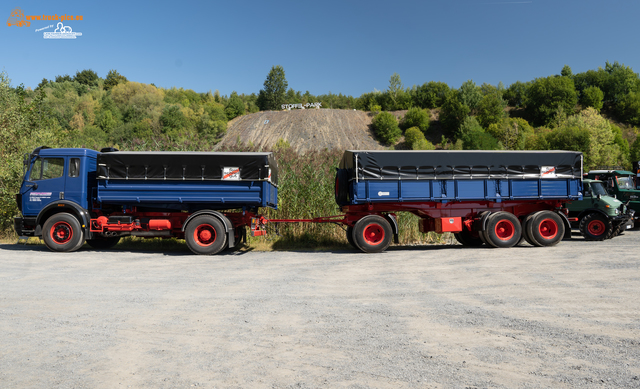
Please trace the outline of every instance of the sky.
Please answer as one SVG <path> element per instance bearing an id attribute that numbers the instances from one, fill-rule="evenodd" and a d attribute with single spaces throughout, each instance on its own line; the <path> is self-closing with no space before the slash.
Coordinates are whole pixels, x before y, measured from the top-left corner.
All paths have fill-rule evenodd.
<path id="1" fill-rule="evenodd" d="M 0 60 L 0 71 L 5 71 L 14 86 L 22 84 L 33 89 L 43 80 L 91 68 L 103 79 L 112 68 L 130 80 L 166 88 L 176 87 L 202 92 L 218 90 L 222 95 L 259 93 L 272 66 L 283 65 L 289 88 L 314 94 L 340 93 L 357 97 L 372 90 L 388 90 L 390 76 L 398 72 L 405 87 L 441 80 L 456 89 L 467 80 L 495 85 L 501 82 L 506 86 L 517 81 L 527 81 L 560 73 L 565 64 L 576 73 L 605 66 L 606 61 L 618 61 L 640 72 L 640 31 L 637 26 L 640 4 L 637 0 L 596 1 L 592 0 L 502 0 L 287 1 L 168 1 L 160 0 L 152 2 L 32 1 L 5 0 L 0 7 L 0 14 L 9 20 L 13 10 L 19 6 L 25 15 L 82 15 L 82 20 L 30 21 L 30 26 L 0 25 L 0 40 L 3 44 Z M 59 22 L 79 35 L 74 39 L 45 39 L 45 35 L 54 36 Z"/>

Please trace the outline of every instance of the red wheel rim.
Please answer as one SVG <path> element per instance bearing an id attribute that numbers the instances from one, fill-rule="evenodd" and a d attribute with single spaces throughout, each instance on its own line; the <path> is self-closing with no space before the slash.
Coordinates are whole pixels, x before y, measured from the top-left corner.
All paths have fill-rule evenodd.
<path id="1" fill-rule="evenodd" d="M 368 225 L 364 228 L 363 237 L 366 243 L 370 245 L 378 245 L 383 241 L 385 236 L 385 232 L 382 226 L 376 223 L 373 223 Z"/>
<path id="2" fill-rule="evenodd" d="M 71 227 L 68 223 L 63 221 L 59 221 L 52 226 L 50 230 L 50 236 L 53 242 L 57 244 L 64 244 L 68 242 L 72 239 L 73 235 L 73 231 Z"/>
<path id="3" fill-rule="evenodd" d="M 556 222 L 552 219 L 545 219 L 539 224 L 538 228 L 540 236 L 545 239 L 551 239 L 555 238 L 558 232 L 558 226 Z"/>
<path id="4" fill-rule="evenodd" d="M 202 224 L 197 226 L 194 232 L 193 237 L 195 242 L 200 246 L 204 247 L 209 246 L 215 242 L 216 238 L 216 232 L 214 227 L 208 224 Z"/>
<path id="5" fill-rule="evenodd" d="M 594 236 L 599 236 L 603 234 L 605 232 L 606 228 L 605 223 L 600 220 L 593 220 L 591 221 L 590 221 L 587 227 L 589 233 Z"/>
<path id="6" fill-rule="evenodd" d="M 515 232 L 515 228 L 513 223 L 507 219 L 503 219 L 498 222 L 495 227 L 495 234 L 500 240 L 507 241 L 513 238 Z"/>

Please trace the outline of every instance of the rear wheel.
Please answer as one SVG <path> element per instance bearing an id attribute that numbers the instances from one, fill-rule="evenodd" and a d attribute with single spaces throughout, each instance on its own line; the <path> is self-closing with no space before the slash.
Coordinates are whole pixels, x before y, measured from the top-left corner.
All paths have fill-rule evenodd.
<path id="1" fill-rule="evenodd" d="M 353 235 L 354 242 L 363 252 L 370 253 L 378 253 L 387 249 L 391 242 L 392 230 L 388 221 L 383 217 L 376 215 L 368 215 L 357 221 L 354 226 Z"/>
<path id="2" fill-rule="evenodd" d="M 485 238 L 492 246 L 497 247 L 506 248 L 515 246 L 520 241 L 522 230 L 520 223 L 517 217 L 511 213 L 503 211 L 499 211 L 489 216 L 487 223 L 486 229 L 484 232 Z"/>
<path id="3" fill-rule="evenodd" d="M 88 245 L 92 247 L 95 249 L 109 249 L 113 247 L 120 241 L 120 237 L 111 237 L 109 238 L 102 238 L 90 239 L 86 241 Z"/>
<path id="4" fill-rule="evenodd" d="M 354 240 L 353 234 L 354 228 L 351 226 L 347 226 L 346 231 L 346 237 L 349 244 L 353 247 L 357 249 L 359 249 Z"/>
<path id="5" fill-rule="evenodd" d="M 210 215 L 201 215 L 190 221 L 185 230 L 185 240 L 190 250 L 196 254 L 205 255 L 212 255 L 217 253 L 224 249 L 226 242 L 226 232 L 224 226 L 220 220 Z"/>
<path id="6" fill-rule="evenodd" d="M 528 243 L 533 246 L 539 246 L 536 244 L 534 244 L 530 236 L 528 226 L 531 221 L 533 214 L 529 214 L 524 220 L 521 224 L 522 226 L 522 238 Z"/>
<path id="7" fill-rule="evenodd" d="M 472 247 L 476 247 L 481 246 L 483 242 L 479 235 L 479 233 L 474 231 L 470 231 L 465 227 L 463 227 L 462 231 L 455 233 L 454 232 L 454 236 L 458 242 L 464 246 Z"/>
<path id="8" fill-rule="evenodd" d="M 610 232 L 612 227 L 610 220 L 603 215 L 596 213 L 590 213 L 581 219 L 580 224 L 580 231 L 583 236 L 586 240 L 599 241 L 606 239 Z"/>
<path id="9" fill-rule="evenodd" d="M 557 213 L 550 211 L 541 211 L 532 215 L 527 227 L 527 232 L 532 243 L 536 246 L 552 246 L 563 240 L 565 229 L 564 224 L 561 217 Z"/>
<path id="10" fill-rule="evenodd" d="M 52 216 L 44 223 L 43 230 L 43 239 L 46 245 L 50 250 L 60 252 L 67 252 L 74 251 L 80 248 L 84 242 L 84 233 L 76 217 L 67 213 L 59 213 Z"/>

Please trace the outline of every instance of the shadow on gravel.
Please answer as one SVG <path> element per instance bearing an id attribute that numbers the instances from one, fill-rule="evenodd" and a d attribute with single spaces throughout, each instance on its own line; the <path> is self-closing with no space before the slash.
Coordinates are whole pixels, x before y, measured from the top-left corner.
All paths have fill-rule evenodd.
<path id="1" fill-rule="evenodd" d="M 195 255 L 185 246 L 184 249 L 175 247 L 165 250 L 140 247 L 116 247 L 109 249 L 94 249 L 86 244 L 75 252 L 89 252 L 109 254 L 124 253 L 161 254 L 167 256 L 191 256 Z M 17 244 L 0 244 L 0 250 L 32 252 L 52 252 L 43 244 Z M 235 250 L 231 250 L 227 249 L 215 255 L 217 256 L 240 256 L 254 251 L 254 249 L 249 247 L 243 247 Z M 59 253 L 62 254 L 74 254 L 72 253 Z"/>

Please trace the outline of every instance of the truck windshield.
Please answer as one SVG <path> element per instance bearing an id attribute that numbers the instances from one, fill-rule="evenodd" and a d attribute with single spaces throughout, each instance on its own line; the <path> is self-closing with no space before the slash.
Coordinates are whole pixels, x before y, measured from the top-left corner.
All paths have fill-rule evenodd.
<path id="1" fill-rule="evenodd" d="M 617 182 L 620 189 L 634 189 L 634 184 L 633 179 L 630 175 L 626 177 L 616 177 Z"/>
<path id="2" fill-rule="evenodd" d="M 591 190 L 594 197 L 600 195 L 604 196 L 607 195 L 607 192 L 603 186 L 601 182 L 592 182 L 590 185 Z"/>

